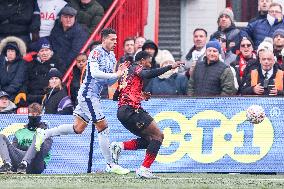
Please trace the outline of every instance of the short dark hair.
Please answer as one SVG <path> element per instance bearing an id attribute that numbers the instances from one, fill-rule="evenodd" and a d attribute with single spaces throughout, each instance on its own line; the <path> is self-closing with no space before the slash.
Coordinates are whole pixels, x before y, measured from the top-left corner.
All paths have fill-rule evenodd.
<path id="1" fill-rule="evenodd" d="M 135 41 L 134 37 L 127 37 L 123 42 L 123 46 L 125 46 L 125 44 L 127 41 L 131 41 L 135 42 Z"/>
<path id="2" fill-rule="evenodd" d="M 107 37 L 108 37 L 109 34 L 116 34 L 116 31 L 114 29 L 110 28 L 106 28 L 102 30 L 101 33 L 101 38 L 103 39 Z"/>
<path id="3" fill-rule="evenodd" d="M 135 62 L 140 61 L 140 60 L 144 59 L 144 60 L 151 57 L 149 53 L 145 51 L 142 51 L 138 52 L 135 56 Z"/>
<path id="4" fill-rule="evenodd" d="M 28 108 L 28 112 L 31 113 L 37 113 L 41 114 L 42 112 L 42 106 L 38 103 L 33 103 L 29 105 Z"/>
<path id="5" fill-rule="evenodd" d="M 203 31 L 205 34 L 207 38 L 207 31 L 205 29 L 201 28 L 197 28 L 193 31 L 193 35 L 194 35 L 196 31 Z"/>
<path id="6" fill-rule="evenodd" d="M 89 56 L 85 53 L 80 53 L 76 56 L 76 60 L 79 56 L 84 56 L 88 57 Z"/>

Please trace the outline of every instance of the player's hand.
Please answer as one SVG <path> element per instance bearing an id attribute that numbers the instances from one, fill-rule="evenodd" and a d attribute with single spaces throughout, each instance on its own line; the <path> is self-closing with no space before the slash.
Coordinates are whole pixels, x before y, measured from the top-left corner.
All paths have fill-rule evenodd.
<path id="1" fill-rule="evenodd" d="M 130 64 L 130 62 L 126 61 L 125 62 L 120 64 L 118 70 L 126 71 L 128 68 Z"/>
<path id="2" fill-rule="evenodd" d="M 120 77 L 127 71 L 130 64 L 129 62 L 125 62 L 121 64 L 120 64 L 118 68 L 118 71 L 116 72 L 118 76 L 119 77 Z"/>
<path id="3" fill-rule="evenodd" d="M 181 66 L 185 64 L 184 62 L 180 61 L 176 61 L 176 62 L 172 64 L 172 69 L 174 69 Z"/>
<path id="4" fill-rule="evenodd" d="M 257 85 L 253 87 L 253 92 L 256 94 L 260 95 L 264 93 L 264 87 L 260 85 L 262 84 L 258 83 Z"/>
<path id="5" fill-rule="evenodd" d="M 142 94 L 141 94 L 143 99 L 146 101 L 150 99 L 151 97 L 151 93 L 149 92 L 142 92 Z"/>

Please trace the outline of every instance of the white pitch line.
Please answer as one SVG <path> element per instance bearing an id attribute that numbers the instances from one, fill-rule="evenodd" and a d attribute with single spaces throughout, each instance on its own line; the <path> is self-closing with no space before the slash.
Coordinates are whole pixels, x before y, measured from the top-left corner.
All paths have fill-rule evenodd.
<path id="1" fill-rule="evenodd" d="M 42 178 L 76 178 L 86 178 L 92 176 L 90 175 L 71 175 L 73 176 L 64 175 L 60 176 L 56 175 L 44 175 L 40 176 L 32 175 L 34 176 L 29 176 L 27 177 Z M 177 177 L 179 178 L 171 177 L 159 177 L 159 179 L 164 180 L 200 180 L 207 179 L 209 178 L 193 177 L 194 178 L 188 177 Z M 269 179 L 261 178 L 251 178 L 243 179 L 240 177 L 241 180 L 245 180 L 260 181 L 283 181 L 284 183 L 284 178 L 273 178 Z M 135 176 L 131 177 L 129 177 L 121 176 L 121 178 L 127 179 L 131 179 L 136 178 Z M 216 179 L 220 180 L 225 179 L 229 179 L 227 178 L 222 178 L 218 177 L 220 178 L 213 178 Z M 95 177 L 95 174 L 94 175 Z"/>

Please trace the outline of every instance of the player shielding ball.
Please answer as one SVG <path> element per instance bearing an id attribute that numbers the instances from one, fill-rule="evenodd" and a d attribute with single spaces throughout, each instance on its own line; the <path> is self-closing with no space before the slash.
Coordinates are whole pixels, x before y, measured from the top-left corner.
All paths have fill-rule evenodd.
<path id="1" fill-rule="evenodd" d="M 119 120 L 125 128 L 140 138 L 138 138 L 123 142 L 115 142 L 111 143 L 112 156 L 117 164 L 121 150 L 131 150 L 146 149 L 146 153 L 145 158 L 140 168 L 137 168 L 136 175 L 141 178 L 156 178 L 156 176 L 151 172 L 150 167 L 154 161 L 157 155 L 164 138 L 163 134 L 152 117 L 141 107 L 141 101 L 150 99 L 150 94 L 142 91 L 143 89 L 143 80 L 156 77 L 172 69 L 179 67 L 183 62 L 176 62 L 163 68 L 149 69 L 151 65 L 150 55 L 144 51 L 140 51 L 135 57 L 135 62 L 129 65 L 127 73 L 120 80 L 120 84 L 118 90 L 119 98 L 117 116 Z"/>
<path id="2" fill-rule="evenodd" d="M 70 124 L 63 124 L 57 127 L 45 130 L 39 129 L 37 130 L 36 139 L 36 149 L 39 151 L 44 140 L 49 137 L 62 135 L 77 134 L 81 134 L 87 126 L 90 120 L 92 120 L 93 126 L 98 130 L 98 140 L 101 151 L 107 163 L 106 171 L 118 174 L 126 174 L 130 171 L 114 163 L 112 157 L 109 147 L 110 144 L 109 139 L 109 128 L 101 107 L 100 98 L 100 94 L 104 85 L 111 85 L 117 81 L 122 75 L 126 67 L 122 65 L 115 74 L 113 73 L 113 69 L 116 62 L 115 56 L 113 50 L 117 42 L 117 37 L 116 32 L 112 29 L 105 29 L 101 31 L 102 44 L 91 51 L 87 61 L 86 74 L 82 84 L 81 85 L 78 94 L 78 104 L 74 111 L 75 120 L 74 121 L 74 125 Z"/>

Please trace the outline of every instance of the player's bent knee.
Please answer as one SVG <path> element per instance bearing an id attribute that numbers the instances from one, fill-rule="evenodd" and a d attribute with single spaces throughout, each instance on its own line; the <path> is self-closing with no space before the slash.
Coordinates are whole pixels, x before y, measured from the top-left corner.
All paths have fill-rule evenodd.
<path id="1" fill-rule="evenodd" d="M 85 129 L 87 125 L 85 124 L 76 124 L 72 127 L 74 128 L 74 132 L 77 134 L 82 134 Z"/>
<path id="2" fill-rule="evenodd" d="M 92 124 L 95 125 L 96 128 L 98 132 L 100 132 L 104 130 L 108 127 L 106 120 L 102 120 L 100 121 Z"/>

